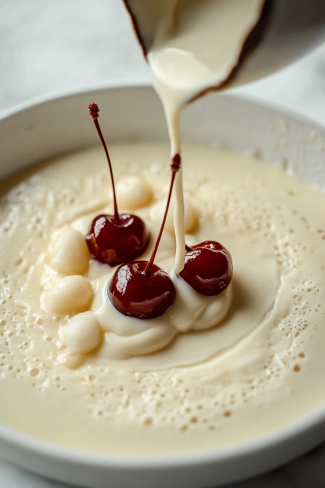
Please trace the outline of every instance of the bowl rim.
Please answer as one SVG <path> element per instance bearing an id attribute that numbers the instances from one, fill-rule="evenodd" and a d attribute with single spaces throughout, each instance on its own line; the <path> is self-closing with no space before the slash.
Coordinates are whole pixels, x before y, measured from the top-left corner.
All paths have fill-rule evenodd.
<path id="1" fill-rule="evenodd" d="M 83 450 L 64 446 L 32 436 L 0 422 L 0 442 L 4 440 L 14 446 L 30 451 L 41 457 L 47 457 L 63 463 L 75 463 L 98 468 L 115 468 L 139 470 L 163 468 L 186 467 L 190 464 L 195 466 L 232 460 L 256 454 L 260 454 L 279 444 L 292 441 L 297 437 L 311 430 L 325 420 L 325 405 L 282 428 L 249 440 L 230 446 L 208 449 L 200 451 L 152 455 L 135 455 L 107 453 Z"/>
<path id="2" fill-rule="evenodd" d="M 325 420 L 325 404 L 322 406 L 285 426 L 252 439 L 240 442 L 230 446 L 178 453 L 149 455 L 117 454 L 83 450 L 66 446 L 38 438 L 18 430 L 0 421 L 0 443 L 5 442 L 15 447 L 29 451 L 41 457 L 47 457 L 63 463 L 75 463 L 98 468 L 132 469 L 138 471 L 145 469 L 170 468 L 184 468 L 190 464 L 195 466 L 232 460 L 263 452 L 269 450 L 276 445 L 292 441 L 296 438 L 315 428 Z M 113 90 L 154 90 L 150 84 L 132 83 L 121 81 L 103 85 L 59 92 L 34 98 L 26 102 L 20 103 L 11 108 L 0 113 L 0 124 L 7 119 L 34 108 L 63 99 Z M 270 110 L 280 116 L 292 119 L 296 122 L 306 125 L 312 130 L 316 130 L 325 136 L 325 126 L 295 112 L 272 103 L 260 101 L 254 97 L 235 93 L 224 93 L 220 96 L 253 104 L 259 108 Z"/>
<path id="3" fill-rule="evenodd" d="M 124 80 L 108 83 L 95 85 L 91 87 L 83 87 L 76 89 L 63 90 L 44 95 L 41 95 L 19 103 L 10 108 L 0 112 L 0 122 L 17 115 L 27 110 L 63 99 L 101 92 L 117 90 L 128 90 L 132 89 L 139 90 L 149 90 L 154 94 L 154 89 L 152 83 L 144 83 L 140 81 L 131 82 Z M 261 109 L 266 109 L 276 113 L 284 117 L 291 118 L 302 124 L 306 124 L 313 129 L 325 134 L 325 125 L 295 111 L 276 103 L 262 100 L 261 98 L 236 92 L 236 88 L 219 92 L 217 90 L 211 91 L 208 95 L 218 94 L 218 96 L 238 100 L 252 104 Z"/>
<path id="4" fill-rule="evenodd" d="M 84 86 L 77 88 L 73 88 L 65 90 L 60 90 L 37 96 L 35 96 L 25 101 L 17 103 L 11 107 L 0 112 L 0 121 L 15 115 L 26 110 L 48 103 L 54 102 L 59 99 L 63 99 L 78 96 L 84 95 L 88 93 L 101 92 L 119 89 L 128 89 L 133 88 L 148 89 L 152 88 L 152 91 L 154 91 L 151 83 L 143 83 L 143 81 L 135 80 L 131 83 L 127 80 L 122 79 L 112 82 L 100 83 L 89 86 Z"/>

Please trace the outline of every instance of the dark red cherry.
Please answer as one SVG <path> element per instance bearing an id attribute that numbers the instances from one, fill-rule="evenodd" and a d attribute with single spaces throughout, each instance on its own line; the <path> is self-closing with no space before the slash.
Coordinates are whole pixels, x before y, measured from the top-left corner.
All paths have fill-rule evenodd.
<path id="1" fill-rule="evenodd" d="M 228 287 L 231 281 L 233 273 L 233 268 L 231 255 L 227 249 L 219 243 L 214 241 L 205 241 L 190 248 L 186 246 L 185 263 L 184 268 L 179 274 L 191 287 L 201 294 L 210 296 L 219 294 Z"/>
<path id="2" fill-rule="evenodd" d="M 156 317 L 162 315 L 174 302 L 176 293 L 174 285 L 167 273 L 160 269 L 157 265 L 153 264 L 149 277 L 144 272 L 147 265 L 147 261 L 136 261 L 124 264 L 118 267 L 109 286 L 108 295 L 111 302 L 118 311 L 125 315 L 142 319 L 147 319 Z"/>
<path id="3" fill-rule="evenodd" d="M 173 303 L 175 299 L 176 293 L 174 285 L 168 274 L 159 268 L 154 262 L 163 231 L 167 215 L 176 173 L 179 170 L 181 162 L 180 156 L 177 153 L 172 160 L 171 168 L 172 174 L 169 192 L 164 216 L 156 242 L 149 261 L 136 261 L 124 264 L 118 267 L 108 288 L 108 297 L 115 308 L 124 315 L 141 319 L 147 319 L 157 317 L 163 314 Z"/>
<path id="4" fill-rule="evenodd" d="M 89 106 L 89 112 L 94 122 L 105 152 L 107 159 L 111 177 L 114 207 L 114 215 L 107 215 L 103 214 L 96 216 L 92 222 L 89 230 L 86 239 L 90 252 L 95 259 L 112 266 L 120 264 L 126 261 L 136 259 L 145 249 L 149 239 L 149 234 L 144 223 L 140 217 L 130 214 L 119 214 L 118 211 L 112 167 L 107 147 L 98 122 L 99 110 L 98 105 L 92 102 Z"/>
<path id="5" fill-rule="evenodd" d="M 119 214 L 119 223 L 115 223 L 114 216 L 102 214 L 97 216 L 93 221 L 86 239 L 90 252 L 97 260 L 114 266 L 133 259 L 137 257 L 143 252 L 147 245 L 149 236 L 148 232 L 144 223 L 140 218 L 135 215 L 129 214 Z"/>

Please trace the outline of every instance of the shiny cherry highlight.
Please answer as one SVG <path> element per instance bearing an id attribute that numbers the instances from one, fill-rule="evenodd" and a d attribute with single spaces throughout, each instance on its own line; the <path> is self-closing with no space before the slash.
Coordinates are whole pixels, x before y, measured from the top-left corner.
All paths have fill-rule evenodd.
<path id="1" fill-rule="evenodd" d="M 175 178 L 176 174 L 180 167 L 181 161 L 180 155 L 176 154 L 172 160 L 171 168 L 172 174 L 169 192 L 164 216 L 156 242 L 149 261 L 135 261 L 124 264 L 118 267 L 108 288 L 108 297 L 115 308 L 124 315 L 141 319 L 148 319 L 157 317 L 161 315 L 173 304 L 176 295 L 176 291 L 173 283 L 167 273 L 159 268 L 154 262 L 165 224 L 170 203 Z"/>
<path id="2" fill-rule="evenodd" d="M 125 315 L 142 319 L 150 319 L 162 315 L 173 303 L 175 299 L 175 288 L 173 283 L 166 272 L 160 269 L 157 265 L 153 264 L 149 275 L 145 274 L 145 269 L 147 265 L 147 261 L 136 261 L 124 264 L 118 267 L 109 286 L 108 292 L 110 301 L 119 312 Z"/>
<path id="3" fill-rule="evenodd" d="M 227 288 L 231 281 L 233 273 L 233 267 L 231 255 L 227 249 L 219 243 L 215 241 L 206 241 L 191 247 L 186 246 L 185 263 L 183 270 L 179 274 L 193 289 L 202 294 L 209 296 L 218 295 Z"/>
<path id="4" fill-rule="evenodd" d="M 104 149 L 107 159 L 111 178 L 113 195 L 114 211 L 114 215 L 101 214 L 95 217 L 90 226 L 86 239 L 90 252 L 94 258 L 101 262 L 114 266 L 137 257 L 145 250 L 150 236 L 142 219 L 135 215 L 126 213 L 119 214 L 117 204 L 114 179 L 112 167 L 107 147 L 98 122 L 99 112 L 98 104 L 92 103 L 89 106 L 89 113 L 93 120 Z"/>
<path id="5" fill-rule="evenodd" d="M 86 239 L 90 252 L 99 261 L 114 266 L 139 256 L 144 250 L 148 241 L 148 233 L 144 222 L 136 216 L 131 214 L 119 214 L 119 222 L 115 221 L 113 216 L 102 214 L 96 217 L 92 222 Z"/>

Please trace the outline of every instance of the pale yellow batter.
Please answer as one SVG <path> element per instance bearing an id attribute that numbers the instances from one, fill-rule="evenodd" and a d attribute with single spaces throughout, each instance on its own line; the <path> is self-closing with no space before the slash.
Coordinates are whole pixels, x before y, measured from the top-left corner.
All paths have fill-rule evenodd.
<path id="1" fill-rule="evenodd" d="M 84 264 L 75 272 L 85 289 L 85 309 L 96 315 L 99 325 L 91 353 L 73 352 L 74 361 L 70 362 L 72 345 L 80 352 L 84 343 L 72 334 L 61 335 L 75 311 L 70 316 L 54 314 L 40 300 L 42 294 L 71 273 L 71 269 L 59 269 L 54 237 L 67 229 L 84 232 L 86 224 L 98 213 L 111 210 L 109 176 L 100 148 L 73 154 L 29 170 L 1 185 L 0 242 L 1 297 L 0 322 L 0 420 L 21 430 L 48 440 L 84 449 L 137 455 L 199 450 L 241 442 L 287 424 L 322 405 L 325 400 L 323 384 L 325 334 L 324 330 L 325 266 L 324 260 L 325 232 L 323 220 L 324 194 L 299 180 L 257 159 L 202 146 L 185 145 L 183 149 L 185 204 L 188 209 L 186 242 L 190 245 L 207 239 L 218 240 L 228 248 L 233 257 L 234 271 L 229 309 L 217 327 L 192 332 L 180 331 L 166 348 L 149 355 L 119 355 L 112 357 L 107 334 L 111 334 L 116 322 L 103 327 L 105 317 L 99 318 L 100 285 L 106 274 L 97 263 Z M 158 231 L 161 200 L 165 199 L 170 178 L 168 145 L 134 143 L 111 146 L 110 151 L 120 188 L 121 210 L 131 208 L 145 220 L 153 234 Z M 175 245 L 170 223 L 156 262 L 171 272 Z M 147 196 L 142 202 L 129 198 L 128 185 L 136 189 L 140 185 L 148 187 Z M 90 320 L 85 327 L 85 331 L 97 329 Z M 184 306 L 194 306 L 184 297 Z M 124 336 L 119 328 L 115 336 Z"/>

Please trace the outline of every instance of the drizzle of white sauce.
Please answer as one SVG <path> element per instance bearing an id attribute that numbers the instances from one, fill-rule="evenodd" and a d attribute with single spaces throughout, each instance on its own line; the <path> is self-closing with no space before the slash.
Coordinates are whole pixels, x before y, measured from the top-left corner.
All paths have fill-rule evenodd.
<path id="1" fill-rule="evenodd" d="M 100 354 L 115 358 L 126 356 L 133 356 L 151 353 L 161 349 L 171 342 L 177 334 L 187 332 L 191 330 L 202 330 L 212 327 L 222 320 L 229 308 L 231 301 L 231 286 L 216 297 L 207 297 L 196 292 L 181 278 L 172 273 L 170 273 L 176 289 L 176 298 L 174 304 L 163 315 L 153 319 L 143 320 L 125 316 L 118 312 L 110 302 L 107 293 L 107 287 L 113 275 L 113 270 L 109 275 L 105 275 L 98 283 L 98 292 L 92 305 L 92 310 L 105 334 L 105 341 L 108 347 Z"/>
<path id="2" fill-rule="evenodd" d="M 147 57 L 151 71 L 154 87 L 162 102 L 168 127 L 171 149 L 171 158 L 176 154 L 181 155 L 181 144 L 179 126 L 180 115 L 187 103 L 209 88 L 221 85 L 227 80 L 238 63 L 246 39 L 257 23 L 261 16 L 264 0 L 185 0 L 168 0 L 159 6 L 156 2 L 140 3 L 136 0 L 132 0 L 127 3 L 136 18 L 141 37 L 145 42 L 145 47 L 148 51 Z M 183 179 L 181 168 L 176 177 L 175 186 L 175 199 L 174 220 L 176 240 L 176 251 L 174 269 L 176 274 L 183 270 L 185 258 L 185 245 Z"/>

